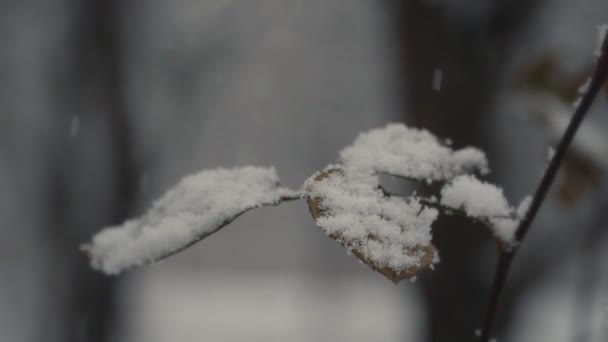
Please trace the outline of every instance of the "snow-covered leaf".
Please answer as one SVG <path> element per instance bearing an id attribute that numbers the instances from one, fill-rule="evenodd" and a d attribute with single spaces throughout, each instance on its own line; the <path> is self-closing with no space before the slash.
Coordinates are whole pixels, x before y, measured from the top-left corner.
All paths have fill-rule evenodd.
<path id="1" fill-rule="evenodd" d="M 440 204 L 446 207 L 464 211 L 466 215 L 485 223 L 499 240 L 507 244 L 512 244 L 514 241 L 514 234 L 521 217 L 527 211 L 531 198 L 527 197 L 523 199 L 517 210 L 510 206 L 504 196 L 502 189 L 492 184 L 480 180 L 470 175 L 462 175 L 454 179 L 443 187 L 441 191 L 441 199 Z"/>
<path id="2" fill-rule="evenodd" d="M 342 244 L 352 254 L 372 268 L 395 282 L 414 276 L 418 272 L 438 261 L 437 249 L 432 245 L 431 226 L 438 216 L 438 204 L 412 195 L 408 197 L 392 196 L 380 189 L 379 174 L 387 174 L 421 182 L 448 181 L 460 175 L 475 173 L 486 174 L 489 170 L 486 156 L 481 150 L 469 147 L 455 151 L 426 130 L 410 128 L 402 124 L 390 124 L 385 127 L 361 133 L 354 142 L 340 153 L 339 164 L 331 166 L 306 181 L 305 188 L 309 209 L 317 225 L 331 238 Z"/>
<path id="3" fill-rule="evenodd" d="M 117 274 L 126 269 L 160 260 L 184 249 L 214 233 L 247 211 L 265 205 L 278 205 L 282 200 L 300 197 L 297 193 L 280 186 L 278 177 L 274 168 L 265 168 L 249 166 L 241 168 L 209 170 L 185 177 L 152 206 L 146 214 L 139 218 L 130 220 L 118 226 L 106 228 L 96 235 L 89 244 L 83 247 L 90 257 L 92 267 L 108 274 Z"/>
<path id="4" fill-rule="evenodd" d="M 402 124 L 390 124 L 383 128 L 376 129 L 360 134 L 351 146 L 344 149 L 340 154 L 340 162 L 351 172 L 367 174 L 379 172 L 385 173 L 400 177 L 423 181 L 443 181 L 448 180 L 458 175 L 474 172 L 485 174 L 489 171 L 487 159 L 485 155 L 481 150 L 471 147 L 464 148 L 456 151 L 442 143 L 432 134 L 426 130 L 410 128 Z"/>
<path id="5" fill-rule="evenodd" d="M 421 270 L 438 261 L 437 251 L 431 243 L 431 225 L 437 217 L 438 213 L 436 209 L 423 207 L 415 198 L 405 199 L 398 197 L 387 197 L 370 183 L 354 177 L 338 167 L 330 167 L 307 180 L 305 187 L 309 209 L 318 226 L 331 238 L 337 241 L 356 257 L 373 269 L 396 283 L 403 279 L 411 277 Z"/>

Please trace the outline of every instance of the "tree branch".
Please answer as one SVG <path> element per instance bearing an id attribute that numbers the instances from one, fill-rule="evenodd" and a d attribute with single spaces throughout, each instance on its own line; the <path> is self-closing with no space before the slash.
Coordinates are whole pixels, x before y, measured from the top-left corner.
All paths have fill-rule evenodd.
<path id="1" fill-rule="evenodd" d="M 545 199 L 568 149 L 579 127 L 589 110 L 595 98 L 605 82 L 608 72 L 608 34 L 602 43 L 601 54 L 591 78 L 589 89 L 582 97 L 580 103 L 576 109 L 567 128 L 562 137 L 554 155 L 549 164 L 534 195 L 529 208 L 519 225 L 515 233 L 516 248 L 506 249 L 499 245 L 499 256 L 491 292 L 490 302 L 483 322 L 480 338 L 481 342 L 489 342 L 494 328 L 501 298 L 514 257 L 526 236 L 537 213 Z"/>

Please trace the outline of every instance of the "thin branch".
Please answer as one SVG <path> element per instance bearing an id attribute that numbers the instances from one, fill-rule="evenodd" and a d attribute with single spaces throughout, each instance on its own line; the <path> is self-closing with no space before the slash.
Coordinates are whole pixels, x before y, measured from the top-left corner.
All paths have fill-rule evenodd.
<path id="1" fill-rule="evenodd" d="M 566 130 L 561 139 L 554 156 L 550 162 L 535 193 L 530 206 L 527 212 L 521 221 L 515 233 L 516 248 L 505 249 L 499 244 L 499 257 L 494 277 L 489 305 L 483 323 L 480 338 L 481 342 L 489 342 L 491 338 L 495 324 L 501 298 L 512 263 L 519 247 L 525 238 L 537 213 L 545 199 L 568 149 L 579 127 L 589 110 L 595 98 L 605 82 L 608 72 L 608 36 L 606 36 L 602 44 L 600 56 L 591 78 L 591 82 L 588 90 L 582 97 L 579 105 L 576 109 Z"/>
<path id="2" fill-rule="evenodd" d="M 280 197 L 280 201 L 279 205 L 282 202 L 290 201 L 299 200 L 304 198 L 304 195 L 301 193 L 295 193 L 297 194 L 289 195 L 285 195 Z"/>
<path id="3" fill-rule="evenodd" d="M 608 38 L 604 40 L 602 51 L 603 51 L 593 75 L 589 89 L 583 96 L 555 152 L 554 156 L 551 160 L 535 193 L 529 208 L 515 233 L 515 238 L 517 242 L 522 242 L 527 234 L 534 219 L 544 200 L 564 158 L 567 150 L 584 118 L 588 112 L 592 103 L 606 78 L 608 70 Z"/>
<path id="4" fill-rule="evenodd" d="M 488 342 L 490 340 L 497 314 L 503 289 L 506 282 L 511 263 L 515 254 L 513 253 L 506 252 L 499 243 L 498 248 L 498 258 L 490 296 L 491 299 L 487 311 L 486 315 L 482 324 L 480 339 L 484 342 Z"/>

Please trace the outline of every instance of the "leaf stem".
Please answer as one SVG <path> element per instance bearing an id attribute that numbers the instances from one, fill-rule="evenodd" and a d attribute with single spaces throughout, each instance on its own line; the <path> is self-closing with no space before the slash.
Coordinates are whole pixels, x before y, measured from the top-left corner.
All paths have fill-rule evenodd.
<path id="1" fill-rule="evenodd" d="M 288 195 L 282 196 L 280 198 L 280 202 L 292 201 L 297 200 L 303 199 L 305 197 L 301 194 L 296 194 L 292 195 Z"/>
<path id="2" fill-rule="evenodd" d="M 515 247 L 507 250 L 500 245 L 498 249 L 499 255 L 492 286 L 489 305 L 484 318 L 480 338 L 480 342 L 489 342 L 493 333 L 500 302 L 510 269 L 515 256 L 527 234 L 536 215 L 545 199 L 568 149 L 576 133 L 608 75 L 608 34 L 602 43 L 601 54 L 591 78 L 590 86 L 587 91 L 582 97 L 580 103 L 576 109 L 567 128 L 563 134 L 555 153 L 548 166 L 535 192 L 530 206 L 515 232 Z"/>

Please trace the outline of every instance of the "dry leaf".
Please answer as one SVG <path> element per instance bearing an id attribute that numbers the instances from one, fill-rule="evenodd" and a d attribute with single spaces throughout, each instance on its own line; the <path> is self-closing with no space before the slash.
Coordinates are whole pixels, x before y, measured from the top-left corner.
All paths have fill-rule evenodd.
<path id="1" fill-rule="evenodd" d="M 383 275 L 396 284 L 402 280 L 412 277 L 422 270 L 430 266 L 437 259 L 437 250 L 432 244 L 417 247 L 408 250 L 408 254 L 420 256 L 419 265 L 400 270 L 396 270 L 389 267 L 378 265 L 364 255 L 360 249 L 354 244 L 346 239 L 342 235 L 336 234 L 328 234 L 329 237 L 348 249 L 352 254 L 359 259 L 373 270 Z M 321 206 L 322 198 L 307 196 L 307 202 L 311 215 L 316 221 L 325 214 Z M 328 177 L 333 173 L 338 172 L 342 172 L 340 169 L 334 168 L 319 173 L 314 179 L 314 181 L 319 181 Z M 375 236 L 370 234 L 367 238 L 370 240 L 379 240 Z"/>

